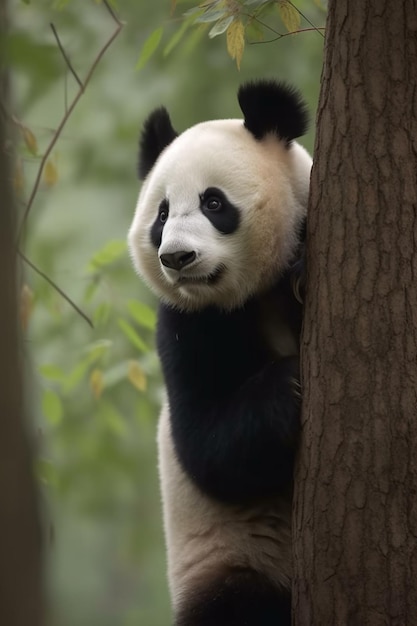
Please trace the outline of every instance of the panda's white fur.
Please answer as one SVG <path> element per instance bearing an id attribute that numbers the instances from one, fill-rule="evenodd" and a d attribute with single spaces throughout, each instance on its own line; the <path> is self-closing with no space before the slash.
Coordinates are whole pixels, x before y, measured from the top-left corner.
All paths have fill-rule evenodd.
<path id="1" fill-rule="evenodd" d="M 291 585 L 291 504 L 288 498 L 276 498 L 257 506 L 242 507 L 226 505 L 204 495 L 191 481 L 180 465 L 175 453 L 171 435 L 168 403 L 165 401 L 160 417 L 158 433 L 159 467 L 163 506 L 166 541 L 168 549 L 168 578 L 174 613 L 184 604 L 195 589 L 220 575 L 231 565 L 244 568 L 249 567 L 265 574 L 277 585 L 288 589 Z"/>
<path id="2" fill-rule="evenodd" d="M 158 330 L 158 347 L 168 393 L 160 417 L 158 436 L 159 466 L 168 561 L 168 577 L 176 626 L 275 626 L 291 624 L 291 477 L 295 443 L 299 427 L 298 338 L 302 310 L 292 291 L 293 278 L 302 279 L 302 233 L 305 221 L 311 163 L 310 155 L 293 139 L 304 131 L 305 121 L 302 102 L 289 88 L 265 81 L 244 87 L 239 97 L 245 120 L 220 120 L 201 123 L 177 136 L 164 109 L 155 111 L 145 125 L 140 152 L 141 173 L 145 176 L 127 241 L 135 268 L 161 299 Z M 189 257 L 184 266 L 163 263 L 164 255 Z M 223 210 L 225 222 L 215 221 Z"/>

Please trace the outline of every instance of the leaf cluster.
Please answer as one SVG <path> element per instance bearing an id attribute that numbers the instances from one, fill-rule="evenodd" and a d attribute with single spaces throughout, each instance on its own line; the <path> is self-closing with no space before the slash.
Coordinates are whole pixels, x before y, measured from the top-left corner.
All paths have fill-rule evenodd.
<path id="1" fill-rule="evenodd" d="M 302 12 L 292 0 L 205 0 L 199 3 L 184 11 L 180 26 L 168 40 L 165 44 L 164 55 L 168 55 L 180 42 L 191 27 L 199 27 L 203 33 L 207 31 L 210 39 L 225 33 L 227 49 L 229 56 L 236 61 L 237 68 L 240 69 L 246 43 L 259 43 L 271 38 L 271 34 L 277 39 L 290 35 L 295 35 L 301 32 L 312 30 L 322 34 L 323 28 L 317 27 Z M 163 39 L 164 28 L 160 26 L 149 35 L 143 45 L 136 66 L 137 71 L 142 69 L 157 49 Z M 171 0 L 171 11 L 173 15 L 180 5 L 191 4 L 185 0 Z M 281 27 L 275 28 L 271 25 L 274 20 L 274 16 L 279 16 Z M 325 10 L 320 0 L 315 0 L 316 4 Z M 307 24 L 307 28 L 301 28 L 302 19 Z"/>

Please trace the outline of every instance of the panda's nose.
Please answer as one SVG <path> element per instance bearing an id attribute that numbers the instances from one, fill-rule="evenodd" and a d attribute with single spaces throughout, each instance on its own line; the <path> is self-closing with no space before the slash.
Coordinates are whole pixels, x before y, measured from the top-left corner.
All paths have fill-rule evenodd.
<path id="1" fill-rule="evenodd" d="M 165 253 L 160 255 L 160 260 L 163 265 L 168 268 L 177 270 L 178 271 L 190 264 L 194 261 L 196 257 L 196 253 L 193 251 L 178 251 L 173 253 Z"/>

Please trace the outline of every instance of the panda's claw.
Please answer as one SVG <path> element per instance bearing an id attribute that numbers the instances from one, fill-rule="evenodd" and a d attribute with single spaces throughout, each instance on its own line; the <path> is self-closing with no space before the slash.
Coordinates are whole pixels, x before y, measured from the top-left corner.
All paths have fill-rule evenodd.
<path id="1" fill-rule="evenodd" d="M 301 401 L 302 397 L 302 391 L 301 384 L 299 380 L 295 378 L 291 378 L 291 385 L 293 394 L 298 401 Z"/>

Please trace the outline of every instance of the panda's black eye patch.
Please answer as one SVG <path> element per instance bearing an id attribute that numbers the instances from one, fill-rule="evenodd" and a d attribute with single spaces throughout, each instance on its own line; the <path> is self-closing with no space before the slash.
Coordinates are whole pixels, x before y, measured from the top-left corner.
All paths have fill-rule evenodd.
<path id="1" fill-rule="evenodd" d="M 209 187 L 200 196 L 200 208 L 202 212 L 217 230 L 224 234 L 231 234 L 238 228 L 240 220 L 239 212 L 238 208 L 231 203 L 225 194 L 219 188 Z"/>
<path id="2" fill-rule="evenodd" d="M 153 245 L 157 248 L 161 245 L 162 233 L 164 225 L 168 218 L 169 212 L 169 203 L 167 199 L 163 199 L 158 208 L 158 214 L 151 228 L 150 235 L 151 241 Z"/>

